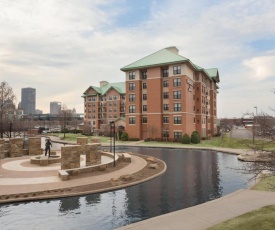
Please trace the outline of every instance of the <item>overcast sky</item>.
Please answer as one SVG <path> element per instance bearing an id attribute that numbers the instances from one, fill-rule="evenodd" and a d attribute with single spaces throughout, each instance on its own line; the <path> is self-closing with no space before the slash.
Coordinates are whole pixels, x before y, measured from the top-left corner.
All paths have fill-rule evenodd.
<path id="1" fill-rule="evenodd" d="M 59 101 L 65 104 L 70 108 L 75 108 L 79 114 L 84 112 L 83 100 L 80 95 L 91 85 L 98 86 L 101 80 L 112 82 L 125 81 L 125 76 L 120 68 L 156 51 L 169 46 L 175 46 L 180 50 L 179 54 L 190 59 L 194 63 L 204 68 L 210 68 L 215 67 L 219 69 L 220 79 L 218 99 L 218 117 L 240 117 L 247 112 L 254 112 L 257 105 L 258 113 L 262 111 L 270 113 L 269 107 L 275 108 L 275 95 L 272 91 L 275 87 L 275 0 L 205 0 L 201 1 L 187 0 L 0 0 L 0 81 L 7 81 L 14 91 L 17 97 L 17 104 L 21 99 L 21 88 L 28 87 L 36 88 L 37 98 L 37 109 L 41 109 L 45 113 L 49 113 L 50 101 Z"/>

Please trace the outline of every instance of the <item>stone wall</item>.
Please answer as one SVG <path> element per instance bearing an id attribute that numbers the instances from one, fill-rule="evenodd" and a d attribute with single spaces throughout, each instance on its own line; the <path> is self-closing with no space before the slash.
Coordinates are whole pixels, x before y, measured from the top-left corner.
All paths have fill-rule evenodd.
<path id="1" fill-rule="evenodd" d="M 101 152 L 100 147 L 101 149 L 101 144 L 87 144 L 86 147 L 86 166 L 96 165 L 97 164 L 101 164 Z"/>
<path id="2" fill-rule="evenodd" d="M 6 158 L 5 157 L 5 153 L 4 149 L 5 145 L 5 140 L 4 139 L 0 139 L 0 159 Z"/>
<path id="3" fill-rule="evenodd" d="M 13 138 L 9 140 L 10 144 L 10 157 L 15 157 L 22 156 L 23 154 L 23 139 L 21 138 Z"/>
<path id="4" fill-rule="evenodd" d="M 41 155 L 41 137 L 30 137 L 29 140 L 29 155 Z"/>
<path id="5" fill-rule="evenodd" d="M 76 168 L 80 168 L 80 152 L 79 150 L 81 146 L 79 145 L 68 145 L 66 146 L 62 146 L 61 149 L 61 170 Z"/>
<path id="6" fill-rule="evenodd" d="M 10 157 L 10 142 L 7 140 L 5 140 L 4 148 L 4 152 L 5 158 L 8 157 Z"/>
<path id="7" fill-rule="evenodd" d="M 87 143 L 88 145 L 88 138 L 86 137 L 77 137 L 77 144 L 81 146 L 79 151 L 80 151 L 81 154 L 84 154 L 85 152 L 85 147 Z"/>

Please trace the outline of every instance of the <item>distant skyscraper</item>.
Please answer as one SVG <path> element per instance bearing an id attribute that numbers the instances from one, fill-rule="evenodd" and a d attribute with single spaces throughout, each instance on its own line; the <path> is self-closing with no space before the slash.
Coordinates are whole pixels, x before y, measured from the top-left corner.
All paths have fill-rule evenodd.
<path id="1" fill-rule="evenodd" d="M 61 110 L 61 102 L 59 102 L 53 101 L 55 102 L 50 102 L 50 114 L 59 114 Z"/>
<path id="2" fill-rule="evenodd" d="M 35 114 L 36 106 L 36 89 L 28 87 L 29 88 L 22 88 L 21 93 L 21 105 L 24 114 Z"/>
<path id="3" fill-rule="evenodd" d="M 36 109 L 36 114 L 43 114 L 43 110 Z"/>

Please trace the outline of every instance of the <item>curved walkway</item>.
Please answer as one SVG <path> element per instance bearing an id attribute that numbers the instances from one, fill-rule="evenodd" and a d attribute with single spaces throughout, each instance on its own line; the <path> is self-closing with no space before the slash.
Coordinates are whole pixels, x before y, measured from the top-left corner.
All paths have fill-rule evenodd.
<path id="1" fill-rule="evenodd" d="M 211 201 L 195 206 L 170 213 L 152 218 L 139 222 L 122 227 L 117 229 L 122 230 L 156 230 L 154 229 L 163 230 L 203 230 L 208 228 L 214 225 L 235 217 L 259 208 L 269 205 L 275 205 L 275 192 L 267 192 L 251 190 L 239 190 L 235 192 L 218 199 Z"/>

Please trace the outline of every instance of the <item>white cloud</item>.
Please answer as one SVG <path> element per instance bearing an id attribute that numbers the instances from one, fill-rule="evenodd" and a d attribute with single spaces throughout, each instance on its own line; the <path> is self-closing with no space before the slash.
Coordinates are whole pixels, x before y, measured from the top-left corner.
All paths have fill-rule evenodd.
<path id="1" fill-rule="evenodd" d="M 274 66 L 275 60 L 275 55 L 271 55 L 269 56 L 261 56 L 252 58 L 248 60 L 244 60 L 243 63 L 245 66 L 249 68 L 250 75 L 254 78 L 258 79 L 259 80 L 263 80 L 269 77 L 275 77 L 275 64 Z"/>
<path id="2" fill-rule="evenodd" d="M 252 82 L 257 81 L 257 86 L 266 91 L 270 84 L 260 82 L 262 76 L 270 77 L 273 71 L 274 55 L 256 51 L 248 44 L 256 39 L 275 38 L 275 15 L 273 11 L 275 4 L 273 0 L 263 0 L 217 1 L 216 5 L 211 5 L 211 0 L 198 3 L 188 0 L 176 0 L 156 1 L 152 4 L 150 20 L 135 27 L 118 28 L 115 23 L 115 17 L 124 13 L 131 1 L 119 1 L 65 0 L 36 0 L 13 1 L 3 0 L 0 3 L 0 81 L 5 80 L 13 87 L 19 99 L 22 87 L 33 87 L 37 89 L 37 107 L 45 112 L 49 112 L 49 101 L 54 100 L 61 101 L 69 107 L 76 107 L 78 112 L 82 112 L 83 108 L 81 94 L 91 85 L 98 85 L 100 80 L 106 80 L 111 82 L 124 80 L 124 73 L 118 69 L 146 55 L 168 46 L 175 45 L 180 49 L 180 53 L 202 67 L 218 67 L 221 81 L 219 98 L 221 103 L 226 102 L 226 106 L 222 104 L 219 110 L 219 116 L 235 116 L 240 115 L 240 107 L 233 105 L 238 103 L 236 95 L 241 95 L 245 90 L 241 87 L 246 87 L 248 91 L 253 90 Z M 254 69 L 256 65 L 264 69 Z M 261 102 L 257 103 L 266 104 L 270 101 Z M 252 80 L 247 84 L 248 78 Z"/>

